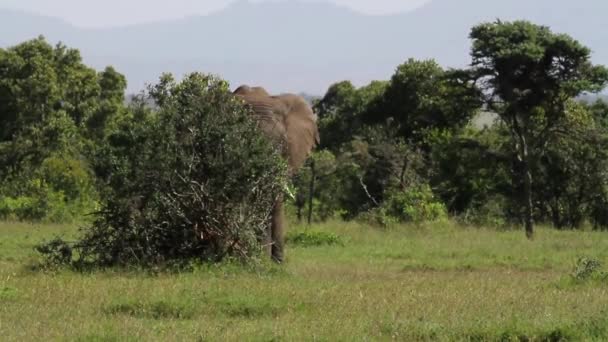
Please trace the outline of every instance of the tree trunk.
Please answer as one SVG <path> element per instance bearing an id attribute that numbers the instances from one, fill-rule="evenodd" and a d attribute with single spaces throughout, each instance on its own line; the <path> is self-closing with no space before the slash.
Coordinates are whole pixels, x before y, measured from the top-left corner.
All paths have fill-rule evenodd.
<path id="1" fill-rule="evenodd" d="M 302 222 L 302 206 L 298 205 L 297 208 L 297 213 L 296 211 L 297 218 L 297 222 L 300 223 Z"/>
<path id="2" fill-rule="evenodd" d="M 532 176 L 529 169 L 529 165 L 527 161 L 523 164 L 524 174 L 524 206 L 525 204 L 524 213 L 524 222 L 526 235 L 528 239 L 532 239 L 534 235 L 533 209 L 532 196 Z"/>
<path id="3" fill-rule="evenodd" d="M 528 239 L 532 239 L 534 235 L 533 209 L 532 194 L 532 176 L 530 170 L 528 147 L 526 139 L 522 135 L 521 140 L 522 157 L 521 162 L 522 172 L 524 184 L 523 190 L 524 190 L 523 196 L 524 204 L 524 220 L 525 232 Z"/>
<path id="4" fill-rule="evenodd" d="M 307 220 L 309 226 L 312 222 L 313 202 L 316 173 L 315 170 L 315 164 L 314 160 L 311 159 L 310 167 L 311 169 L 311 178 L 309 188 L 309 205 L 308 216 Z"/>
<path id="5" fill-rule="evenodd" d="M 554 203 L 550 205 L 552 220 L 554 228 L 561 230 L 562 228 L 562 223 L 561 216 L 559 210 L 559 202 L 557 199 L 553 199 L 550 201 L 554 202 Z"/>

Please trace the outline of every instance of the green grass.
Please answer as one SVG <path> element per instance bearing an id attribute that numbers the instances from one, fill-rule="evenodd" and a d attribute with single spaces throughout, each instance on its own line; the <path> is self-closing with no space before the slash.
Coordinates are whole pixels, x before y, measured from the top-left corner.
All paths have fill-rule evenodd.
<path id="1" fill-rule="evenodd" d="M 576 282 L 571 276 L 580 256 L 603 263 L 602 272 L 608 270 L 608 234 L 593 232 L 561 232 L 540 228 L 534 241 L 525 240 L 523 232 L 457 228 L 447 223 L 424 227 L 405 226 L 386 231 L 358 225 L 335 222 L 313 227 L 311 234 L 303 227 L 295 227 L 291 236 L 305 236 L 324 241 L 327 236 L 337 237 L 341 244 L 309 243 L 287 245 L 287 263 L 280 267 L 268 265 L 250 268 L 230 264 L 197 268 L 193 272 L 159 274 L 119 270 L 87 273 L 33 271 L 31 266 L 38 258 L 33 250 L 34 244 L 61 234 L 74 235 L 74 227 L 0 223 L 0 341 L 47 340 L 103 341 L 176 340 L 322 340 L 465 340 L 469 341 L 538 340 L 608 340 L 608 281 L 601 277 Z"/>

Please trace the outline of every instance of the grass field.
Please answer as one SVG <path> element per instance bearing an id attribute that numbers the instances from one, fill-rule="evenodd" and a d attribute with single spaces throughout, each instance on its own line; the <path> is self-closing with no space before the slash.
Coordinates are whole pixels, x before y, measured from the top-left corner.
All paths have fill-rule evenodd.
<path id="1" fill-rule="evenodd" d="M 345 341 L 358 340 L 608 340 L 608 280 L 599 276 L 587 281 L 575 281 L 570 274 L 581 255 L 608 264 L 608 233 L 584 232 L 561 232 L 541 228 L 534 241 L 525 240 L 523 232 L 457 228 L 446 223 L 422 228 L 405 226 L 386 231 L 337 222 L 311 228 L 338 234 L 344 245 L 309 247 L 288 245 L 286 265 L 248 268 L 231 264 L 198 268 L 190 273 L 155 273 L 115 270 L 84 274 L 68 271 L 50 272 L 34 271 L 30 266 L 38 259 L 31 246 L 58 233 L 73 234 L 73 227 L 0 223 L 0 341 L 57 340 L 99 341 L 148 340 L 247 340 L 260 341 L 283 340 Z"/>

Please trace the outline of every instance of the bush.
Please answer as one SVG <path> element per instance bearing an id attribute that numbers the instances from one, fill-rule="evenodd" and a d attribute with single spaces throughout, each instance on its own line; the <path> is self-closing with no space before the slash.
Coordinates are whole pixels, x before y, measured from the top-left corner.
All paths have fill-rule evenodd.
<path id="1" fill-rule="evenodd" d="M 508 224 L 506 217 L 505 209 L 508 208 L 508 204 L 504 197 L 497 195 L 488 198 L 486 202 L 476 207 L 471 207 L 467 209 L 457 217 L 458 222 L 464 225 L 482 226 L 499 228 L 504 227 Z"/>
<path id="2" fill-rule="evenodd" d="M 256 256 L 261 249 L 259 242 L 265 232 L 272 205 L 286 183 L 287 168 L 278 148 L 261 134 L 247 107 L 230 93 L 226 82 L 211 76 L 196 73 L 187 76 L 181 83 L 175 83 L 170 75 L 163 76 L 160 83 L 148 91 L 157 108 L 153 111 L 141 106 L 116 126 L 116 130 L 108 137 L 108 144 L 99 151 L 95 171 L 106 183 L 102 201 L 102 208 L 91 227 L 85 230 L 82 239 L 74 245 L 79 261 L 99 266 L 130 265 L 148 266 L 166 263 L 185 263 L 197 260 L 218 261 L 229 255 L 248 259 Z"/>
<path id="3" fill-rule="evenodd" d="M 341 238 L 337 235 L 333 233 L 324 232 L 318 231 L 310 231 L 306 231 L 296 232 L 292 232 L 288 233 L 286 239 L 287 243 L 304 247 L 308 247 L 328 245 L 342 245 L 344 244 Z"/>
<path id="4" fill-rule="evenodd" d="M 4 182 L 0 190 L 0 219 L 9 220 L 49 222 L 57 223 L 80 222 L 84 220 L 86 215 L 90 214 L 97 209 L 97 194 L 94 186 L 93 179 L 88 167 L 84 161 L 74 158 L 54 156 L 45 159 L 38 168 L 29 172 L 22 172 L 19 176 Z"/>
<path id="5" fill-rule="evenodd" d="M 420 223 L 432 221 L 439 221 L 447 219 L 447 212 L 443 203 L 442 203 L 435 198 L 432 191 L 428 185 L 422 184 L 411 187 L 404 191 L 391 190 L 388 194 L 387 199 L 383 202 L 381 206 L 359 215 L 358 220 L 371 224 L 379 225 L 384 227 L 399 223 Z"/>
<path id="6" fill-rule="evenodd" d="M 404 191 L 393 192 L 389 195 L 387 201 L 382 205 L 387 208 L 388 214 L 396 218 L 401 222 L 408 222 L 419 223 L 429 221 L 435 221 L 442 220 L 447 218 L 447 213 L 444 204 L 435 198 L 431 189 L 428 185 L 420 185 Z"/>
<path id="7" fill-rule="evenodd" d="M 602 266 L 601 262 L 593 258 L 581 257 L 577 261 L 571 274 L 572 279 L 578 282 L 590 280 L 608 280 L 608 273 L 602 271 Z"/>

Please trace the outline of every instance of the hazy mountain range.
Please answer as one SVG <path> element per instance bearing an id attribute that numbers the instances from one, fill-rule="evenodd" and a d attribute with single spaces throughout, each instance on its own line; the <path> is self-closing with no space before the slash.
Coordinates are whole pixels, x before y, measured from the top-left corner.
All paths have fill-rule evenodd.
<path id="1" fill-rule="evenodd" d="M 606 24 L 608 0 L 434 0 L 422 7 L 409 12 L 384 16 L 369 16 L 327 3 L 317 3 L 290 1 L 253 4 L 242 0 L 225 9 L 206 16 L 195 16 L 177 20 L 119 28 L 85 29 L 75 27 L 61 20 L 22 12 L 0 9 L 0 46 L 6 47 L 42 34 L 53 43 L 59 41 L 81 50 L 86 63 L 100 69 L 110 64 L 128 76 L 130 92 L 141 90 L 145 82 L 154 82 L 163 70 L 173 72 L 178 76 L 194 70 L 216 73 L 236 84 L 244 83 L 264 85 L 273 91 L 289 91 L 322 94 L 330 83 L 348 78 L 358 85 L 374 79 L 388 79 L 397 65 L 409 58 L 434 58 L 444 66 L 459 67 L 469 63 L 469 29 L 481 21 L 524 19 L 551 26 L 554 31 L 568 33 L 592 49 L 594 62 L 608 65 L 608 30 Z"/>

